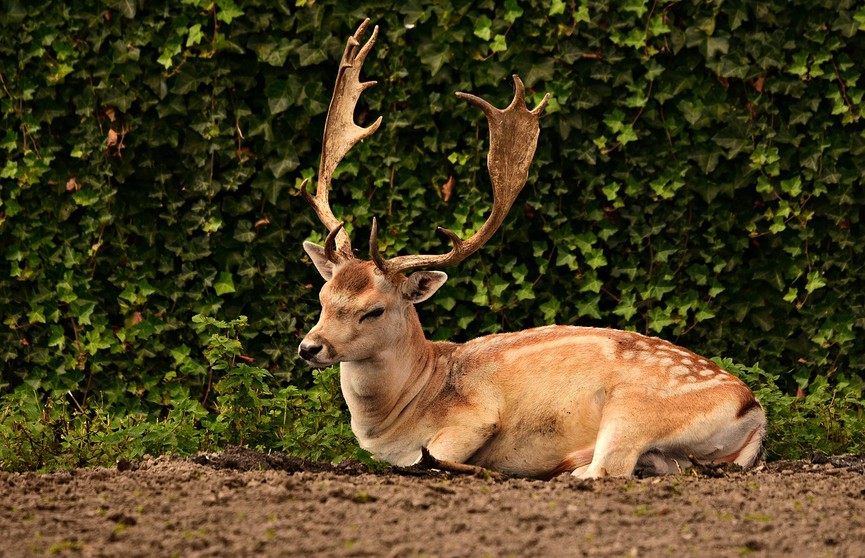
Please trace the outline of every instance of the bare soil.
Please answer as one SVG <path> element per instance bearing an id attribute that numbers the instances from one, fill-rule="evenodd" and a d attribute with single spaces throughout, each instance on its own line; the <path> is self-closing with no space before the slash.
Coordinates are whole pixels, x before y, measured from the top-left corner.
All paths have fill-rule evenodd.
<path id="1" fill-rule="evenodd" d="M 578 481 L 566 475 L 547 482 L 521 479 L 491 479 L 432 472 L 388 470 L 373 474 L 356 461 L 334 466 L 234 448 L 218 455 L 203 455 L 190 459 L 162 457 L 105 468 L 48 473 L 0 474 L 0 555 L 8 557 L 43 555 L 111 557 L 324 556 L 740 556 L 865 557 L 865 456 L 815 456 L 811 460 L 774 462 L 747 472 L 711 469 L 660 478 Z"/>

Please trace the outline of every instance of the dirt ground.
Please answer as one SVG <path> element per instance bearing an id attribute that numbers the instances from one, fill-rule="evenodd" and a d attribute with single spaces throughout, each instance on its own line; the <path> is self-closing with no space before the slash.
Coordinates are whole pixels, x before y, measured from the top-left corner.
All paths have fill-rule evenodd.
<path id="1" fill-rule="evenodd" d="M 493 556 L 740 556 L 865 557 L 865 456 L 818 456 L 806 461 L 773 462 L 748 472 L 711 470 L 659 478 L 579 481 L 565 475 L 548 482 L 519 479 L 494 480 L 446 473 L 390 470 L 373 474 L 358 462 L 332 466 L 234 448 L 218 455 L 203 455 L 190 459 L 162 457 L 105 469 L 85 469 L 47 474 L 0 474 L 0 555 L 7 557 L 42 555 L 118 557 L 315 556 Z"/>

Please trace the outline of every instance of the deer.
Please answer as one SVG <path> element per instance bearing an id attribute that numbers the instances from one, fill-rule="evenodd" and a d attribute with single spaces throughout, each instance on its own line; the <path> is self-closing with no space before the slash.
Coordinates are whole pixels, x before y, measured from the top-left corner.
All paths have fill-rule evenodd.
<path id="1" fill-rule="evenodd" d="M 346 42 L 326 119 L 315 194 L 308 192 L 306 178 L 299 189 L 328 232 L 323 246 L 306 240 L 302 247 L 325 282 L 320 291 L 321 317 L 300 342 L 297 355 L 313 367 L 339 366 L 340 386 L 351 417 L 351 428 L 361 448 L 395 467 L 409 467 L 430 462 L 459 471 L 488 471 L 511 476 L 548 479 L 567 472 L 581 479 L 675 473 L 697 464 L 734 464 L 747 469 L 761 460 L 766 436 L 766 416 L 750 387 L 711 361 L 668 341 L 631 331 L 581 326 L 553 325 L 479 337 L 463 343 L 427 340 L 414 306 L 430 298 L 446 282 L 447 274 L 434 268 L 455 266 L 480 249 L 497 232 L 526 182 L 540 133 L 540 117 L 550 97 L 549 93 L 530 111 L 522 81 L 514 74 L 514 99 L 502 110 L 479 97 L 459 91 L 455 95 L 483 111 L 490 129 L 487 165 L 493 190 L 493 206 L 484 224 L 466 241 L 452 230 L 437 228 L 453 245 L 448 253 L 435 255 L 398 255 L 385 260 L 379 249 L 377 220 L 372 218 L 368 260 L 356 258 L 343 222 L 334 215 L 328 199 L 335 167 L 354 145 L 376 133 L 383 117 L 362 128 L 353 117 L 361 93 L 377 83 L 360 81 L 360 71 L 378 35 L 378 25 L 361 47 L 370 19 L 365 19 Z"/>

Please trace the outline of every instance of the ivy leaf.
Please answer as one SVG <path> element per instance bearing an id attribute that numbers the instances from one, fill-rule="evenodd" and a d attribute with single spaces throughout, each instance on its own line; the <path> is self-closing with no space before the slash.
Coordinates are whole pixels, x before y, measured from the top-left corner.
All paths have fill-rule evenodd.
<path id="1" fill-rule="evenodd" d="M 787 66 L 786 70 L 791 73 L 798 76 L 803 76 L 808 73 L 808 60 L 809 54 L 806 52 L 799 52 L 794 54 L 792 63 Z"/>
<path id="2" fill-rule="evenodd" d="M 82 325 L 90 325 L 91 323 L 90 319 L 96 307 L 96 301 L 92 300 L 77 298 L 69 303 L 70 315 L 74 318 L 76 318 L 78 323 Z"/>
<path id="3" fill-rule="evenodd" d="M 288 173 L 296 169 L 300 164 L 297 153 L 291 145 L 288 145 L 278 152 L 276 157 L 268 163 L 268 168 L 273 174 L 274 178 L 279 178 Z"/>
<path id="4" fill-rule="evenodd" d="M 827 283 L 820 272 L 815 270 L 809 273 L 807 277 L 808 281 L 805 287 L 806 290 L 809 294 L 819 289 L 826 287 Z"/>
<path id="5" fill-rule="evenodd" d="M 490 46 L 491 52 L 501 52 L 506 51 L 508 47 L 507 45 L 505 36 L 502 34 L 496 34 Z"/>
<path id="6" fill-rule="evenodd" d="M 15 178 L 18 173 L 18 162 L 10 159 L 8 160 L 3 169 L 0 173 L 0 178 Z"/>
<path id="7" fill-rule="evenodd" d="M 221 272 L 217 280 L 214 284 L 214 289 L 217 295 L 220 296 L 227 294 L 236 292 L 232 275 L 227 272 Z"/>
<path id="8" fill-rule="evenodd" d="M 35 308 L 27 313 L 27 317 L 28 321 L 32 324 L 39 323 L 45 323 L 46 320 L 41 308 Z"/>
<path id="9" fill-rule="evenodd" d="M 431 75 L 435 76 L 444 64 L 447 59 L 449 52 L 449 47 L 446 45 L 443 46 L 432 43 L 426 43 L 419 48 L 418 52 L 422 63 L 429 68 Z"/>
<path id="10" fill-rule="evenodd" d="M 650 23 L 648 29 L 649 33 L 654 36 L 658 36 L 670 33 L 671 29 L 664 20 L 664 16 L 660 15 L 655 15 L 650 19 Z"/>
<path id="11" fill-rule="evenodd" d="M 625 296 L 624 296 L 613 310 L 613 314 L 621 316 L 626 322 L 630 321 L 633 316 L 637 314 L 636 299 L 635 295 L 632 292 Z"/>
<path id="12" fill-rule="evenodd" d="M 490 294 L 494 297 L 501 297 L 510 285 L 511 284 L 498 275 L 493 275 L 490 279 Z"/>
<path id="13" fill-rule="evenodd" d="M 793 197 L 798 197 L 802 192 L 802 179 L 800 175 L 797 175 L 789 179 L 781 180 L 781 190 L 786 193 Z"/>
<path id="14" fill-rule="evenodd" d="M 574 23 L 591 23 L 591 20 L 588 9 L 587 0 L 582 0 L 580 5 L 574 14 Z"/>
<path id="15" fill-rule="evenodd" d="M 505 12 L 504 19 L 509 23 L 514 23 L 518 19 L 524 14 L 524 10 L 518 4 L 517 0 L 505 0 L 504 7 L 505 5 Z"/>
<path id="16" fill-rule="evenodd" d="M 186 42 L 186 46 L 190 47 L 194 45 L 199 44 L 204 36 L 201 30 L 201 24 L 194 24 L 189 28 L 188 32 L 188 36 Z"/>
<path id="17" fill-rule="evenodd" d="M 858 10 L 853 19 L 858 23 L 858 30 L 865 31 L 865 7 Z"/>
<path id="18" fill-rule="evenodd" d="M 135 0 L 111 0 L 110 6 L 118 11 L 124 17 L 128 19 L 134 19 L 136 14 L 136 4 Z"/>
<path id="19" fill-rule="evenodd" d="M 648 5 L 647 7 L 648 0 L 624 0 L 619 8 L 623 11 L 633 13 L 638 18 L 642 18 L 644 14 L 648 11 Z"/>
<path id="20" fill-rule="evenodd" d="M 556 323 L 556 319 L 561 306 L 560 301 L 554 296 L 550 296 L 550 298 L 543 302 L 539 307 L 545 323 L 550 324 Z"/>
<path id="21" fill-rule="evenodd" d="M 66 340 L 64 331 L 62 326 L 58 325 L 52 325 L 49 329 L 49 334 L 47 342 L 47 347 L 58 347 L 61 351 L 64 349 Z"/>
<path id="22" fill-rule="evenodd" d="M 707 37 L 706 44 L 706 57 L 709 59 L 715 58 L 719 54 L 727 54 L 729 51 L 729 40 L 727 37 L 717 36 Z"/>
<path id="23" fill-rule="evenodd" d="M 217 12 L 217 20 L 221 21 L 227 24 L 229 24 L 236 18 L 244 15 L 243 10 L 237 6 L 233 0 L 216 0 L 216 3 L 219 8 Z"/>
<path id="24" fill-rule="evenodd" d="M 492 20 L 485 16 L 480 16 L 477 20 L 473 31 L 474 35 L 484 40 L 488 42 L 491 36 L 491 32 Z"/>
<path id="25" fill-rule="evenodd" d="M 301 67 L 305 67 L 321 63 L 327 60 L 328 58 L 327 54 L 323 48 L 313 45 L 306 44 L 300 46 L 297 50 L 299 64 Z"/>
<path id="26" fill-rule="evenodd" d="M 300 91 L 299 86 L 294 80 L 275 80 L 266 86 L 264 92 L 267 98 L 268 107 L 272 115 L 278 114 L 293 106 Z"/>
<path id="27" fill-rule="evenodd" d="M 616 140 L 624 146 L 629 143 L 638 139 L 638 137 L 631 124 L 626 124 L 622 129 L 622 130 L 617 136 Z"/>
<path id="28" fill-rule="evenodd" d="M 611 182 L 602 186 L 602 191 L 608 201 L 612 202 L 618 199 L 618 193 L 621 186 L 618 182 Z"/>
<path id="29" fill-rule="evenodd" d="M 576 309 L 579 316 L 588 317 L 594 319 L 602 319 L 602 317 L 599 309 L 600 297 L 598 294 L 585 297 L 578 301 L 576 305 Z"/>
<path id="30" fill-rule="evenodd" d="M 616 109 L 605 116 L 603 120 L 604 124 L 614 133 L 620 133 L 626 126 L 624 122 L 625 114 L 620 110 Z"/>
<path id="31" fill-rule="evenodd" d="M 535 294 L 531 283 L 524 283 L 515 294 L 516 297 L 519 301 L 535 299 Z"/>
<path id="32" fill-rule="evenodd" d="M 158 63 L 162 65 L 165 69 L 169 69 L 173 64 L 172 58 L 175 56 L 180 54 L 182 46 L 182 39 L 178 36 L 171 36 L 167 41 L 162 50 L 160 55 L 157 60 Z"/>

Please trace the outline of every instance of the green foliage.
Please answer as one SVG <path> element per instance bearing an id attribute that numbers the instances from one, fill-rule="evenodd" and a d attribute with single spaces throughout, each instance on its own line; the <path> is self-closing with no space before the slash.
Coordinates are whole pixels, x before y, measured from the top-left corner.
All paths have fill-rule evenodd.
<path id="1" fill-rule="evenodd" d="M 860 388 L 853 388 L 845 383 L 831 384 L 824 378 L 819 378 L 796 395 L 785 394 L 778 387 L 779 375 L 766 372 L 758 364 L 747 368 L 728 359 L 716 359 L 716 363 L 737 376 L 751 386 L 767 413 L 768 423 L 767 434 L 769 442 L 767 453 L 767 459 L 796 459 L 820 451 L 828 454 L 865 452 L 865 440 L 860 434 L 865 431 L 865 401 Z"/>
<path id="2" fill-rule="evenodd" d="M 865 245 L 862 228 L 865 134 L 862 123 L 865 10 L 855 1 L 623 2 L 510 0 L 504 2 L 368 1 L 352 5 L 332 0 L 275 4 L 261 0 L 193 0 L 167 5 L 126 1 L 82 2 L 0 0 L 0 386 L 6 438 L 39 465 L 56 449 L 86 455 L 96 431 L 110 437 L 137 429 L 136 451 L 187 451 L 228 441 L 311 452 L 320 428 L 336 419 L 334 372 L 311 375 L 294 350 L 316 315 L 318 278 L 299 248 L 302 240 L 322 241 L 322 228 L 297 193 L 302 178 L 314 176 L 330 89 L 345 39 L 365 15 L 381 26 L 380 38 L 364 69 L 379 85 L 364 93 L 356 118 L 362 125 L 382 114 L 383 128 L 349 154 L 334 178 L 333 206 L 359 247 L 375 214 L 383 225 L 380 243 L 386 254 L 444 251 L 437 224 L 467 235 L 479 226 L 491 204 L 485 167 L 486 125 L 478 111 L 455 98 L 454 91 L 474 91 L 501 105 L 510 99 L 509 74 L 520 73 L 534 102 L 552 93 L 529 182 L 499 235 L 458 269 L 422 314 L 431 337 L 456 340 L 554 322 L 627 328 L 662 336 L 702 353 L 762 364 L 766 398 L 778 397 L 771 451 L 793 456 L 825 442 L 841 452 L 847 441 L 836 428 L 859 424 L 865 349 Z M 196 315 L 251 318 L 202 361 L 199 356 L 212 340 L 187 324 Z M 305 426 L 311 445 L 269 437 L 274 431 Z M 319 410 L 298 402 L 309 389 L 319 394 Z M 11 438 L 13 425 L 43 425 L 37 430 Z M 294 415 L 279 414 L 277 403 L 297 410 Z M 338 440 L 333 455 L 348 451 Z"/>
<path id="3" fill-rule="evenodd" d="M 261 449 L 279 449 L 307 459 L 340 461 L 348 457 L 370 458 L 356 446 L 349 427 L 349 417 L 342 403 L 335 369 L 316 372 L 312 388 L 305 390 L 290 385 L 273 392 L 269 386 L 273 376 L 266 370 L 236 362 L 244 357 L 239 335 L 248 324 L 246 315 L 227 322 L 196 314 L 192 321 L 197 330 L 207 335 L 203 353 L 207 363 L 208 387 L 200 401 L 183 394 L 167 403 L 164 416 L 156 419 L 138 414 L 116 415 L 105 402 L 92 399 L 82 407 L 71 392 L 41 395 L 29 386 L 21 386 L 6 397 L 0 421 L 0 470 L 20 470 L 114 464 L 122 460 L 136 460 L 147 454 L 172 453 L 186 455 L 201 451 L 212 451 L 231 445 L 241 445 Z M 209 401 L 211 385 L 216 401 Z"/>

